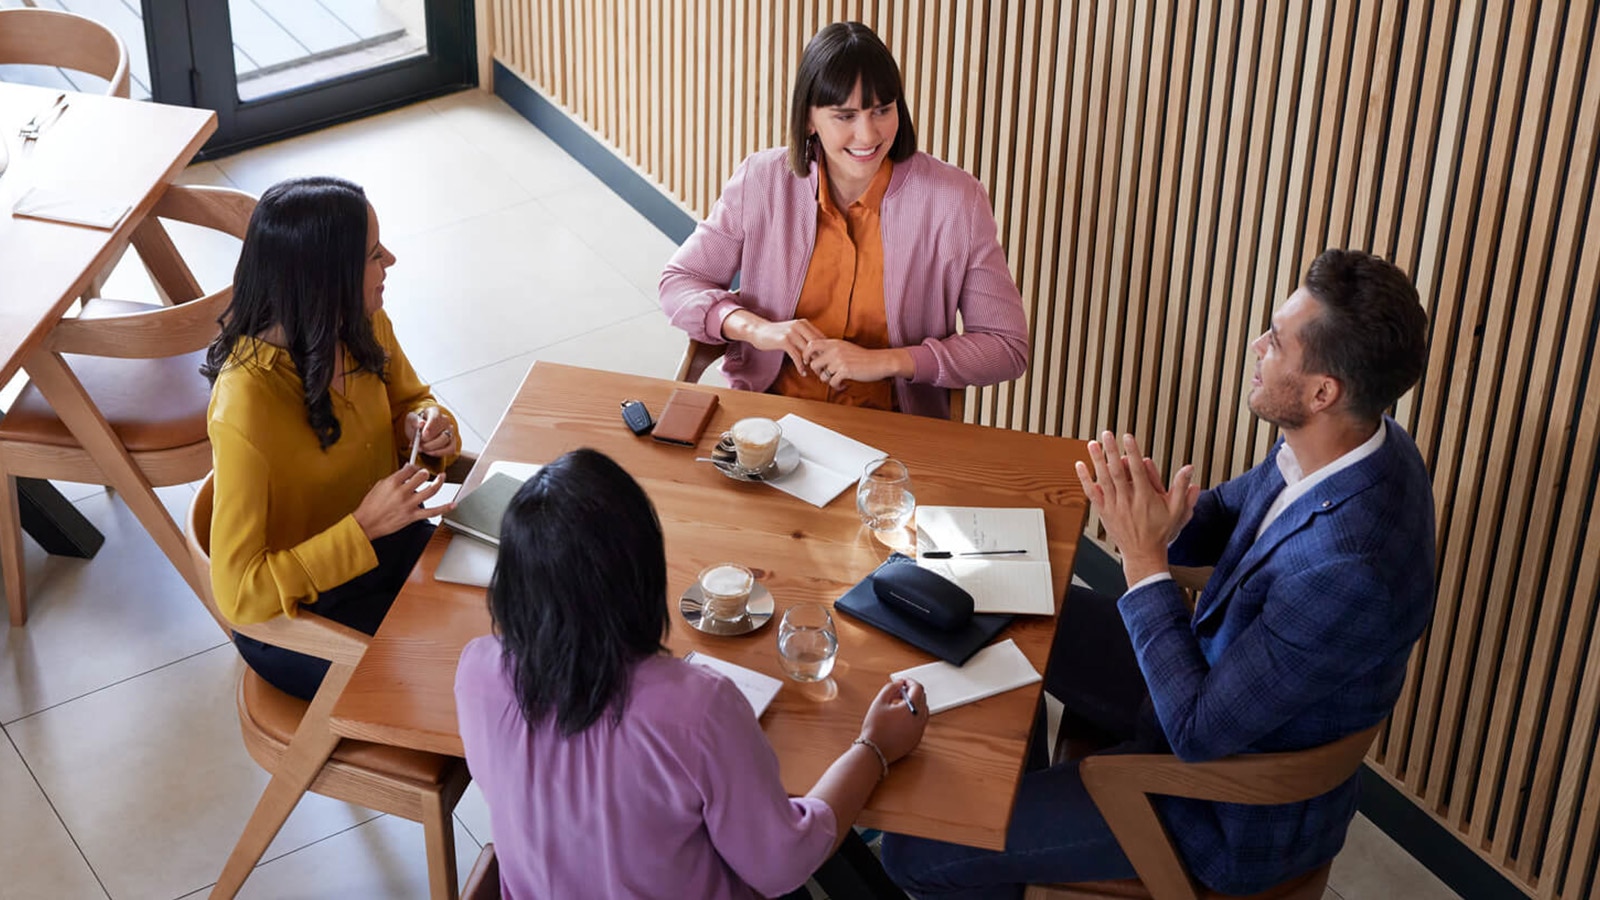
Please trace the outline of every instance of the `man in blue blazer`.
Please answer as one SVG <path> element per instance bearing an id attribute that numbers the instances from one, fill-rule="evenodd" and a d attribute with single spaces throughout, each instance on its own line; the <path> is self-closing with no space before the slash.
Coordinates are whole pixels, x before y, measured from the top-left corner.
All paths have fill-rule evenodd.
<path id="1" fill-rule="evenodd" d="M 1248 399 L 1253 414 L 1279 427 L 1283 436 L 1254 470 L 1203 493 L 1191 484 L 1192 467 L 1182 467 L 1167 487 L 1132 435 L 1106 433 L 1089 447 L 1093 468 L 1077 466 L 1084 489 L 1121 556 L 1129 588 L 1117 601 L 1075 587 L 1064 607 L 1046 683 L 1076 721 L 1132 751 L 1167 750 L 1188 761 L 1319 746 L 1369 727 L 1387 716 L 1400 692 L 1411 648 L 1432 615 L 1435 527 L 1430 477 L 1410 436 L 1383 412 L 1417 381 L 1426 363 L 1426 316 L 1406 274 L 1382 259 L 1356 251 L 1328 250 L 1313 262 L 1301 287 L 1273 313 L 1271 328 L 1251 345 L 1257 361 Z M 1131 877 L 1131 866 L 1082 786 L 1075 761 L 1025 774 L 1002 852 L 888 835 L 883 864 L 901 885 L 924 897 L 1020 897 L 1023 884 Z M 1353 777 L 1325 795 L 1300 803 L 1265 808 L 1162 797 L 1157 806 L 1195 878 L 1211 889 L 1230 894 L 1256 893 L 1324 864 L 1337 853 L 1356 808 L 1357 780 Z M 1192 613 L 1173 575 L 1173 567 L 1213 567 Z"/>

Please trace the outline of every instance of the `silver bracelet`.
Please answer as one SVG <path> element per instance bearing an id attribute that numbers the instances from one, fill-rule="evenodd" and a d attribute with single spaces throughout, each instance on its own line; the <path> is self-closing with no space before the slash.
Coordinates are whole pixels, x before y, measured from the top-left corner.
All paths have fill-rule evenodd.
<path id="1" fill-rule="evenodd" d="M 884 754 L 879 746 L 874 741 L 864 736 L 855 739 L 851 745 L 864 745 L 873 751 L 877 757 L 882 769 L 882 774 L 880 780 L 887 777 L 889 770 L 889 764 Z"/>

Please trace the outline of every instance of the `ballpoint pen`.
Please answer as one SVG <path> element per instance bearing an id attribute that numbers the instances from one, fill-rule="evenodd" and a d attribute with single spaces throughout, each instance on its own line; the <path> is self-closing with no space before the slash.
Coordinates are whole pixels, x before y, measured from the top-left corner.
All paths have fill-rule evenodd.
<path id="1" fill-rule="evenodd" d="M 972 551 L 959 552 L 945 551 L 929 551 L 921 553 L 920 556 L 925 559 L 949 559 L 953 557 L 958 557 L 1004 555 L 1016 555 L 1029 553 L 1024 549 L 1008 549 L 1006 550 Z"/>
<path id="2" fill-rule="evenodd" d="M 421 420 L 414 434 L 409 459 L 410 465 L 416 465 L 418 460 L 421 438 L 427 426 L 437 416 L 438 406 L 431 406 L 420 416 Z"/>
<path id="3" fill-rule="evenodd" d="M 909 695 L 909 691 L 906 684 L 902 683 L 900 688 L 902 696 L 910 713 L 915 717 L 918 713 L 917 709 Z"/>
<path id="4" fill-rule="evenodd" d="M 67 94 L 63 92 L 58 94 L 50 106 L 36 115 L 19 130 L 19 135 L 26 141 L 31 141 L 37 139 L 44 127 L 66 110 L 69 105 L 66 101 Z"/>

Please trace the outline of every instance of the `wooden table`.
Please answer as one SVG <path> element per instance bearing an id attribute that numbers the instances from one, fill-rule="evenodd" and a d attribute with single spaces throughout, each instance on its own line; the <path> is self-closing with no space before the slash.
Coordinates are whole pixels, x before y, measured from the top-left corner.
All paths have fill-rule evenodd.
<path id="1" fill-rule="evenodd" d="M 721 396 L 721 403 L 697 451 L 633 437 L 619 420 L 619 401 L 638 397 L 658 414 L 677 383 L 539 362 L 532 370 L 497 428 L 469 484 L 496 459 L 542 462 L 582 446 L 594 447 L 613 457 L 643 484 L 657 508 L 665 532 L 672 626 L 667 646 L 678 656 L 692 648 L 782 678 L 776 651 L 776 622 L 789 607 L 804 601 L 832 603 L 890 552 L 861 525 L 849 489 L 821 510 L 765 485 L 734 482 L 693 457 L 706 455 L 719 433 L 740 417 L 794 413 L 869 444 L 907 462 L 919 504 L 1042 507 L 1045 511 L 1057 606 L 1067 587 L 1087 507 L 1072 464 L 1088 457 L 1083 442 L 957 423 L 700 386 Z M 442 527 L 433 539 L 333 710 L 333 729 L 348 737 L 462 756 L 453 695 L 454 670 L 463 644 L 491 629 L 482 589 L 435 581 L 432 574 L 451 535 Z M 1001 849 L 1041 689 L 1038 684 L 935 716 L 919 749 L 893 769 L 860 818 L 867 826 Z M 890 672 L 932 660 L 930 656 L 844 614 L 835 614 L 840 650 L 831 682 L 810 686 L 787 681 L 761 722 L 779 756 L 784 784 L 791 793 L 804 794 L 858 733 L 862 714 Z M 751 566 L 776 598 L 775 620 L 751 636 L 707 636 L 687 626 L 677 611 L 677 598 L 703 566 L 727 559 Z M 1012 638 L 1042 672 L 1054 631 L 1055 618 L 1020 617 L 1001 636 Z"/>
<path id="2" fill-rule="evenodd" d="M 165 190 L 217 127 L 215 112 L 71 92 L 68 109 L 34 141 L 23 145 L 16 133 L 22 124 L 50 105 L 59 90 L 0 83 L 0 135 L 9 150 L 9 166 L 0 179 L 0 386 L 24 368 L 52 407 L 89 453 L 170 559 L 188 558 L 181 532 L 59 355 L 45 348 L 46 336 L 100 272 L 113 261 Z M 73 184 L 131 204 L 131 210 L 115 228 L 107 230 L 15 217 L 10 212 L 19 196 L 36 184 Z M 186 578 L 193 579 L 188 566 L 179 566 Z"/>

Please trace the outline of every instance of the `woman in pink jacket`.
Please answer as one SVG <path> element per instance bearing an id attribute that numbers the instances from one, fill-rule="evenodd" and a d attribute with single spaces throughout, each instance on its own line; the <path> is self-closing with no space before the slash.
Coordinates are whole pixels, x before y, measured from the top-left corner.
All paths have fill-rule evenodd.
<path id="1" fill-rule="evenodd" d="M 809 43 L 801 60 L 791 104 L 789 147 L 757 152 L 741 163 L 708 216 L 669 262 L 660 281 L 661 303 L 671 322 L 697 341 L 728 345 L 723 370 L 734 387 L 939 417 L 948 416 L 948 389 L 1016 379 L 1027 367 L 1029 340 L 1020 294 L 1007 268 L 987 194 L 970 174 L 915 150 L 915 137 L 897 65 L 881 40 L 865 24 L 829 24 Z"/>

